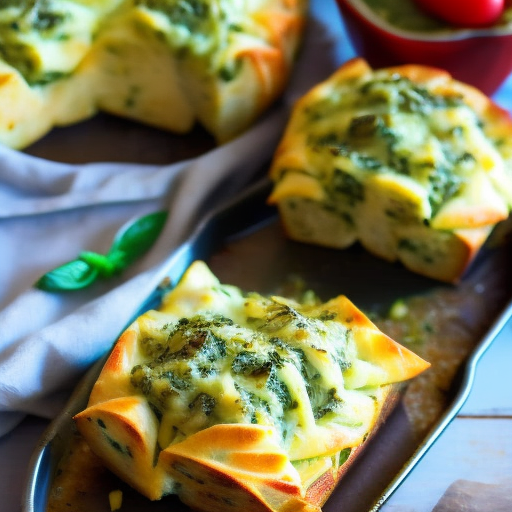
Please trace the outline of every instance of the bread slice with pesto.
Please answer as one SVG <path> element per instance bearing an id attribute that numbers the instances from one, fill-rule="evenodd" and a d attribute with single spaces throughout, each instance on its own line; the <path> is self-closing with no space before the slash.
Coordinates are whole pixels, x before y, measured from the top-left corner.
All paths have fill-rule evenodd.
<path id="1" fill-rule="evenodd" d="M 441 281 L 454 282 L 460 279 L 496 224 L 508 217 L 512 202 L 512 121 L 509 114 L 476 89 L 454 80 L 447 72 L 426 66 L 408 65 L 374 70 L 360 57 L 344 64 L 327 80 L 313 88 L 297 102 L 273 160 L 269 173 L 275 185 L 268 201 L 278 206 L 285 229 L 290 237 L 299 241 L 343 249 L 357 242 L 379 257 L 392 261 L 399 260 L 412 271 Z"/>
<path id="2" fill-rule="evenodd" d="M 93 387 L 87 408 L 74 417 L 78 429 L 92 449 L 112 471 L 153 501 L 173 493 L 194 510 L 209 512 L 233 510 L 252 512 L 318 511 L 333 490 L 349 461 L 353 459 L 375 429 L 398 383 L 410 379 L 426 369 L 429 364 L 379 331 L 376 326 L 343 295 L 324 303 L 299 303 L 284 297 L 245 293 L 235 286 L 221 284 L 202 261 L 193 263 L 176 287 L 168 293 L 159 309 L 149 311 L 137 319 L 120 337 Z"/>
<path id="3" fill-rule="evenodd" d="M 302 37 L 308 0 L 258 0 L 247 2 L 232 0 L 93 0 L 43 0 L 36 2 L 7 0 L 0 5 L 0 142 L 14 148 L 23 148 L 42 137 L 55 126 L 64 126 L 88 119 L 100 110 L 176 133 L 189 133 L 197 122 L 203 125 L 219 143 L 232 139 L 248 128 L 283 93 Z"/>

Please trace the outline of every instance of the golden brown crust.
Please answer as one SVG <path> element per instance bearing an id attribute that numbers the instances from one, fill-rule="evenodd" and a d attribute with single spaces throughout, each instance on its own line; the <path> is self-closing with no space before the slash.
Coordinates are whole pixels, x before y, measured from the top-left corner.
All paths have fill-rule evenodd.
<path id="1" fill-rule="evenodd" d="M 157 420 L 144 398 L 131 396 L 117 398 L 91 406 L 74 417 L 77 428 L 87 441 L 94 453 L 100 457 L 108 468 L 113 471 L 131 486 L 151 499 L 159 499 L 168 487 L 167 482 L 169 477 L 158 467 L 154 467 L 155 448 L 157 444 L 156 436 L 158 431 Z"/>
<path id="2" fill-rule="evenodd" d="M 325 504 L 340 481 L 360 455 L 365 449 L 368 443 L 376 434 L 380 425 L 382 425 L 395 408 L 401 396 L 401 385 L 388 386 L 384 391 L 384 395 L 381 399 L 376 422 L 372 431 L 362 444 L 352 448 L 346 461 L 333 471 L 328 471 L 309 486 L 306 492 L 306 497 L 307 501 L 317 506 L 321 507 Z"/>
<path id="3" fill-rule="evenodd" d="M 318 509 L 304 500 L 300 479 L 285 453 L 274 439 L 273 429 L 254 425 L 216 425 L 193 435 L 182 442 L 168 447 L 162 452 L 160 459 L 163 467 L 177 481 L 182 484 L 179 494 L 181 500 L 194 509 L 221 512 L 228 510 L 250 510 L 256 512 L 314 511 Z"/>
<path id="4" fill-rule="evenodd" d="M 89 399 L 89 404 L 97 404 L 115 398 L 122 396 L 129 396 L 132 391 L 129 378 L 129 374 L 133 364 L 135 353 L 138 349 L 139 335 L 138 330 L 133 326 L 124 331 L 114 346 L 112 351 L 103 368 L 94 386 Z"/>
<path id="5" fill-rule="evenodd" d="M 357 345 L 358 357 L 367 362 L 378 364 L 383 373 L 378 385 L 382 385 L 399 382 L 412 378 L 426 370 L 430 365 L 410 350 L 396 342 L 377 328 L 362 311 L 360 311 L 346 296 L 340 296 L 324 304 L 327 311 L 336 310 L 349 326 L 355 330 L 358 341 Z"/>

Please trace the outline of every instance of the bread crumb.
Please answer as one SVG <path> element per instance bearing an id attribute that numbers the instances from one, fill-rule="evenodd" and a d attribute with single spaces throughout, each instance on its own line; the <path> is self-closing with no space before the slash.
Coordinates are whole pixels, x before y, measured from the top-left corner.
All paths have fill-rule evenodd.
<path id="1" fill-rule="evenodd" d="M 112 512 L 121 508 L 122 502 L 123 494 L 121 490 L 114 490 L 109 493 L 109 498 L 110 508 Z"/>

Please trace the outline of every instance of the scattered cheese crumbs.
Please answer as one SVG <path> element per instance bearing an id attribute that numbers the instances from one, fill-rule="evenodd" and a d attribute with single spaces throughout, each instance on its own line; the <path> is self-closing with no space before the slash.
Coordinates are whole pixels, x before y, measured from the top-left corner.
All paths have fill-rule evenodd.
<path id="1" fill-rule="evenodd" d="M 114 490 L 109 493 L 109 498 L 110 508 L 112 512 L 121 508 L 123 495 L 121 490 Z"/>

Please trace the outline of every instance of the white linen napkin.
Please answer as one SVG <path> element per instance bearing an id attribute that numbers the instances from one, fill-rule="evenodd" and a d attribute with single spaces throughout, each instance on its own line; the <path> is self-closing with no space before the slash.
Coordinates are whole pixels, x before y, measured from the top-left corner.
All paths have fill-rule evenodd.
<path id="1" fill-rule="evenodd" d="M 161 266 L 171 252 L 185 240 L 205 212 L 235 194 L 265 171 L 264 165 L 269 160 L 285 125 L 291 104 L 315 83 L 327 77 L 340 62 L 351 56 L 352 51 L 342 34 L 341 22 L 334 5 L 327 6 L 323 0 L 312 1 L 312 17 L 297 67 L 283 102 L 241 137 L 198 158 L 168 166 L 104 163 L 74 165 L 52 162 L 0 147 L 0 436 L 9 431 L 28 413 L 51 418 L 62 408 L 71 388 L 83 372 L 110 347 L 144 299 L 159 283 Z M 106 253 L 117 229 L 129 219 L 164 208 L 169 211 L 168 221 L 158 241 L 151 250 L 118 278 L 97 284 L 88 290 L 61 294 L 46 293 L 31 287 L 37 278 L 50 269 L 75 258 L 82 249 Z"/>

